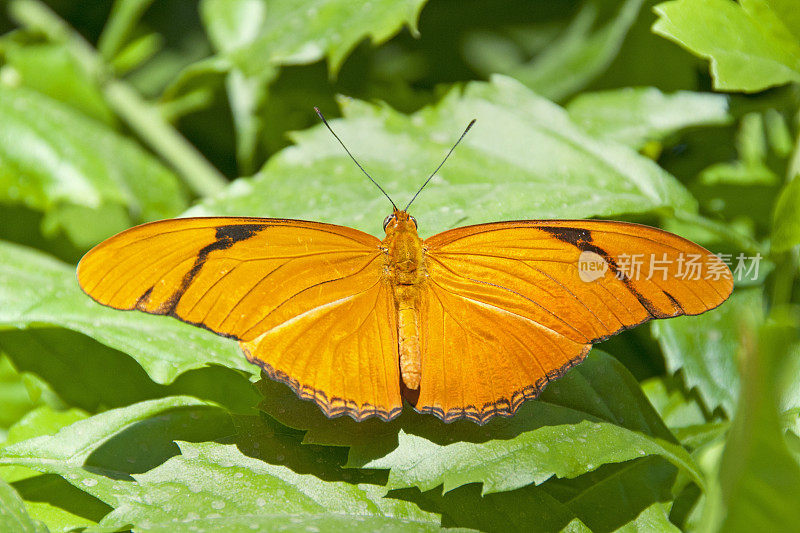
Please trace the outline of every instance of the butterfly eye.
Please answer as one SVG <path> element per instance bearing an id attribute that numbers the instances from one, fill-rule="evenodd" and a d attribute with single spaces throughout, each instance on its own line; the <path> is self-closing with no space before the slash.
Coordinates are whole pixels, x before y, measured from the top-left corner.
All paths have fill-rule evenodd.
<path id="1" fill-rule="evenodd" d="M 394 218 L 395 217 L 394 214 L 391 214 L 386 217 L 383 223 L 383 229 L 386 230 L 386 229 L 389 224 Z"/>
<path id="2" fill-rule="evenodd" d="M 416 219 L 413 216 L 409 215 L 409 218 L 413 223 L 416 229 L 418 226 Z"/>

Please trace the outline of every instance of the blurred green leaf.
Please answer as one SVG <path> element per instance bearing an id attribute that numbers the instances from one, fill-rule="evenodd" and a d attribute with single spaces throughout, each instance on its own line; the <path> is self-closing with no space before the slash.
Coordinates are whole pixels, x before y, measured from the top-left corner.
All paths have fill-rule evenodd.
<path id="1" fill-rule="evenodd" d="M 676 180 L 651 161 L 627 147 L 590 137 L 572 123 L 563 109 L 535 95 L 511 78 L 497 77 L 490 83 L 472 82 L 462 91 L 452 91 L 438 104 L 407 117 L 386 107 L 378 107 L 354 100 L 342 100 L 346 120 L 333 121 L 333 127 L 365 166 L 402 208 L 431 171 L 436 167 L 470 118 L 478 118 L 474 128 L 415 203 L 412 210 L 425 236 L 459 225 L 505 219 L 554 218 L 576 218 L 648 211 L 664 207 L 688 211 L 696 209 L 695 201 Z M 316 220 L 343 224 L 376 234 L 389 208 L 386 201 L 360 173 L 323 125 L 295 135 L 298 145 L 279 152 L 254 179 L 235 181 L 225 193 L 201 204 L 185 214 L 261 215 Z"/>
<path id="2" fill-rule="evenodd" d="M 736 363 L 737 352 L 741 343 L 741 318 L 743 314 L 760 311 L 762 294 L 761 289 L 736 289 L 731 297 L 717 309 L 695 317 L 680 317 L 664 321 L 655 321 L 652 326 L 653 335 L 659 341 L 665 356 L 667 369 L 671 373 L 680 373 L 688 389 L 695 389 L 709 411 L 720 408 L 730 417 L 735 411 L 740 379 Z"/>
<path id="3" fill-rule="evenodd" d="M 35 522 L 29 515 L 22 500 L 10 485 L 0 479 L 0 530 L 9 532 L 20 533 L 34 533 L 45 532 L 49 530 L 42 524 Z"/>
<path id="4" fill-rule="evenodd" d="M 566 108 L 572 120 L 592 135 L 599 138 L 620 143 L 639 150 L 649 141 L 661 141 L 671 134 L 687 127 L 726 124 L 729 120 L 727 98 L 720 95 L 684 91 L 666 94 L 653 87 L 643 88 L 629 88 L 581 94 L 572 99 Z"/>
<path id="5" fill-rule="evenodd" d="M 653 27 L 654 32 L 676 42 L 696 55 L 710 59 L 714 86 L 717 90 L 754 92 L 778 85 L 800 81 L 800 33 L 796 27 L 797 17 L 790 15 L 796 6 L 793 0 L 746 0 L 738 3 L 727 0 L 675 0 L 660 4 L 654 8 L 660 18 Z"/>
<path id="6" fill-rule="evenodd" d="M 111 126 L 115 125 L 116 120 L 112 112 L 106 104 L 99 89 L 93 79 L 74 58 L 62 44 L 45 43 L 24 45 L 10 41 L 4 47 L 6 63 L 5 68 L 12 68 L 19 74 L 22 85 L 68 105 L 86 115 Z"/>
<path id="7" fill-rule="evenodd" d="M 585 2 L 567 29 L 553 42 L 531 61 L 508 68 L 494 71 L 514 77 L 536 92 L 553 100 L 561 100 L 584 87 L 607 68 L 619 51 L 629 29 L 636 19 L 644 0 L 624 0 L 617 14 L 598 28 L 594 27 L 598 16 L 598 4 L 590 0 Z"/>
<path id="8" fill-rule="evenodd" d="M 426 0 L 373 0 L 367 3 L 321 0 L 287 1 L 244 0 L 203 0 L 201 12 L 210 41 L 228 67 L 226 87 L 237 135 L 237 157 L 240 174 L 249 175 L 255 171 L 256 152 L 263 125 L 260 111 L 269 94 L 269 86 L 277 76 L 280 65 L 309 64 L 328 57 L 330 73 L 335 76 L 347 56 L 359 41 L 368 36 L 374 44 L 382 43 L 397 33 L 405 24 L 416 33 L 416 20 Z M 190 67 L 195 74 L 207 71 Z M 184 76 L 183 82 L 190 78 Z"/>
<path id="9" fill-rule="evenodd" d="M 82 293 L 77 283 L 74 268 L 43 254 L 21 246 L 0 242 L 0 301 L 5 302 L 0 309 L 0 328 L 24 328 L 51 325 L 64 327 L 87 335 L 110 347 L 130 354 L 157 383 L 168 383 L 187 370 L 217 364 L 252 372 L 255 368 L 247 362 L 233 342 L 192 326 L 164 317 L 118 311 L 101 306 Z"/>
<path id="10" fill-rule="evenodd" d="M 386 41 L 406 25 L 416 34 L 416 21 L 426 0 L 372 0 L 368 2 L 353 3 L 345 0 L 305 0 L 301 2 L 288 0 L 267 1 L 263 0 L 204 0 L 201 10 L 211 41 L 225 46 L 226 54 L 232 63 L 247 76 L 271 70 L 275 65 L 308 64 L 327 56 L 332 74 L 338 72 L 344 59 L 358 42 L 368 36 L 376 44 Z"/>
<path id="11" fill-rule="evenodd" d="M 103 125 L 84 116 L 67 106 L 33 91 L 21 88 L 12 89 L 0 83 L 0 197 L 0 201 L 22 204 L 49 213 L 67 206 L 82 208 L 83 224 L 74 228 L 78 232 L 91 227 L 90 238 L 95 238 L 98 231 L 92 223 L 101 224 L 101 233 L 112 234 L 130 224 L 130 220 L 141 221 L 173 216 L 187 205 L 183 193 L 175 176 L 136 144 Z M 120 227 L 120 220 L 111 225 L 103 210 L 112 204 L 127 210 L 128 221 Z M 82 245 L 90 243 L 84 233 L 76 233 L 75 237 Z"/>
<path id="12" fill-rule="evenodd" d="M 777 385 L 784 369 L 788 347 L 797 341 L 797 316 L 783 316 L 779 312 L 772 315 L 772 320 L 760 328 L 757 339 L 745 339 L 742 361 L 742 373 L 747 376 L 742 385 L 742 394 L 720 467 L 720 477 L 723 499 L 727 514 L 721 528 L 725 531 L 751 531 L 753 525 L 757 524 L 769 531 L 790 531 L 800 522 L 800 509 L 797 505 L 797 498 L 800 493 L 800 465 L 788 450 L 778 412 L 779 392 Z"/>
<path id="13" fill-rule="evenodd" d="M 778 182 L 779 178 L 768 166 L 766 161 L 768 154 L 767 138 L 762 115 L 758 113 L 748 113 L 741 118 L 736 138 L 736 146 L 739 157 L 738 161 L 717 163 L 703 170 L 699 176 L 699 182 L 705 185 L 731 184 L 740 185 L 771 185 Z"/>
<path id="14" fill-rule="evenodd" d="M 771 241 L 771 248 L 778 253 L 789 250 L 800 243 L 800 175 L 794 177 L 783 189 L 778 198 L 774 210 L 774 223 Z"/>
<path id="15" fill-rule="evenodd" d="M 134 28 L 136 23 L 151 4 L 153 0 L 115 0 L 110 14 L 103 29 L 103 33 L 98 40 L 98 50 L 104 59 L 111 62 L 123 48 L 124 43 Z"/>

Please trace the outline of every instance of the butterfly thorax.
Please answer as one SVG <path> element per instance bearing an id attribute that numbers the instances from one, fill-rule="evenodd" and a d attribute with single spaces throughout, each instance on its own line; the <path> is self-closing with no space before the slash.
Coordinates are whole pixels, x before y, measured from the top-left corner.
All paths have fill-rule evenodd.
<path id="1" fill-rule="evenodd" d="M 381 242 L 385 255 L 384 272 L 388 283 L 392 286 L 398 320 L 398 349 L 403 391 L 407 399 L 414 403 L 418 394 L 421 375 L 421 355 L 419 333 L 419 296 L 421 287 L 427 279 L 427 273 L 423 243 L 418 235 L 415 219 L 403 211 L 396 211 L 388 218 L 385 228 L 387 237 Z"/>

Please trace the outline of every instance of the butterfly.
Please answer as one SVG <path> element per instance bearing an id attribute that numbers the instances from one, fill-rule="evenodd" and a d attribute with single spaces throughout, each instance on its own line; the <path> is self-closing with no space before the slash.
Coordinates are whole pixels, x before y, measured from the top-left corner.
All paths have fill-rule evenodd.
<path id="1" fill-rule="evenodd" d="M 703 313 L 720 305 L 732 293 L 733 277 L 725 263 L 699 245 L 663 230 L 631 223 L 595 220 L 524 220 L 474 225 L 448 230 L 423 240 L 408 209 L 416 195 L 403 210 L 396 207 L 384 221 L 384 240 L 351 228 L 318 222 L 269 218 L 228 217 L 182 218 L 158 221 L 128 229 L 100 243 L 82 258 L 77 271 L 80 287 L 96 301 L 114 308 L 170 316 L 238 341 L 246 357 L 272 379 L 288 384 L 300 398 L 314 401 L 329 418 L 346 414 L 358 421 L 374 416 L 387 421 L 399 416 L 405 400 L 421 413 L 431 413 L 446 422 L 464 418 L 483 424 L 495 416 L 512 416 L 524 401 L 536 397 L 548 383 L 585 359 L 592 345 L 648 320 Z M 639 255 L 639 271 L 631 266 Z"/>

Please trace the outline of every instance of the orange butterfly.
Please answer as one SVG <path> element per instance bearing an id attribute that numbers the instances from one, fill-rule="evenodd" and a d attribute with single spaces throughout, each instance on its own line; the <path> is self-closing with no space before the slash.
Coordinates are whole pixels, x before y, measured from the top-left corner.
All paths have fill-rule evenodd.
<path id="1" fill-rule="evenodd" d="M 631 223 L 591 220 L 570 220 L 498 222 L 451 229 L 422 241 L 413 216 L 396 207 L 384 222 L 386 237 L 382 240 L 357 230 L 323 223 L 281 219 L 224 217 L 171 219 L 134 227 L 104 241 L 86 254 L 78 266 L 78 280 L 83 290 L 98 302 L 116 308 L 171 316 L 238 341 L 247 357 L 273 379 L 287 383 L 301 398 L 314 400 L 328 417 L 346 414 L 359 421 L 374 416 L 388 421 L 399 415 L 404 398 L 420 413 L 431 413 L 446 422 L 466 418 L 482 424 L 496 415 L 511 416 L 521 404 L 584 359 L 593 344 L 650 319 L 699 314 L 719 306 L 732 293 L 732 275 L 725 264 L 700 246 L 665 231 Z M 630 269 L 630 259 L 638 254 L 659 264 L 656 273 Z M 701 276 L 686 276 L 687 258 L 692 258 Z"/>

